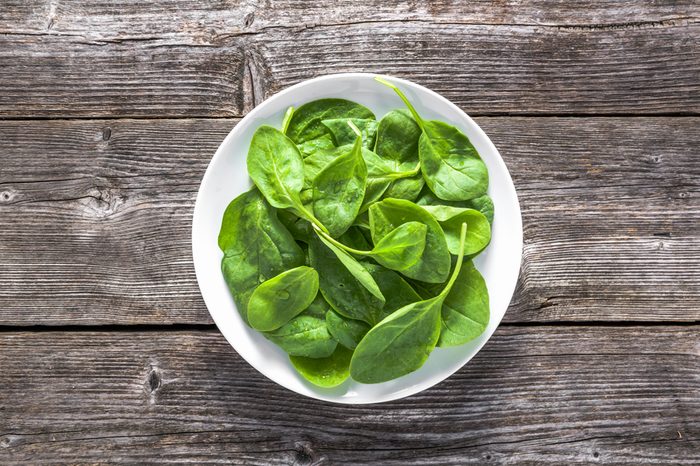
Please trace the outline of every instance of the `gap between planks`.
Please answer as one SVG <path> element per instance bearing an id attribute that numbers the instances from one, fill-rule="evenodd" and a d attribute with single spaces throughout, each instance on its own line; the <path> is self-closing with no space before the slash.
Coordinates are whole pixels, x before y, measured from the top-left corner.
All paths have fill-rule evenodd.
<path id="1" fill-rule="evenodd" d="M 196 332 L 220 332 L 216 324 L 136 324 L 132 325 L 126 324 L 84 325 L 72 324 L 70 325 L 0 325 L 0 333 L 40 332 Z M 686 321 L 615 321 L 590 320 L 586 321 L 542 321 L 520 322 L 501 322 L 497 327 L 598 327 L 602 328 L 687 327 L 700 326 L 700 320 Z"/>

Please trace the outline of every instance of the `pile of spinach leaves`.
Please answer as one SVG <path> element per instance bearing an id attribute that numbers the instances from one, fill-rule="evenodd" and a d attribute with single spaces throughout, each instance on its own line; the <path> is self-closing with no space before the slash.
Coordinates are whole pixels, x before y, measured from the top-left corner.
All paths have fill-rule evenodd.
<path id="1" fill-rule="evenodd" d="M 485 282 L 471 260 L 488 246 L 495 207 L 487 193 L 488 170 L 464 132 L 446 122 L 423 119 L 399 88 L 382 78 L 376 80 L 394 89 L 408 108 L 390 111 L 379 120 L 365 106 L 343 99 L 320 99 L 287 111 L 281 129 L 265 125 L 258 128 L 251 141 L 246 168 L 256 187 L 233 200 L 225 211 L 218 242 L 223 253 L 222 272 L 244 321 L 287 352 L 296 370 L 309 381 L 324 388 L 338 385 L 350 377 L 361 383 L 380 383 L 411 373 L 422 366 L 434 348 L 461 345 L 481 335 L 489 322 L 489 299 Z"/>

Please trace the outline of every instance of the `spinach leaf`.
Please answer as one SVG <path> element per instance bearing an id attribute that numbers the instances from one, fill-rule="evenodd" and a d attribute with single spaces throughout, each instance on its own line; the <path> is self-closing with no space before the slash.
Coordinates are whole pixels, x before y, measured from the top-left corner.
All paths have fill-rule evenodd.
<path id="1" fill-rule="evenodd" d="M 324 234 L 317 229 L 317 236 L 323 243 L 337 258 L 356 280 L 374 296 L 384 303 L 385 299 L 377 285 L 367 270 L 353 257 L 343 249 L 337 246 L 339 243 L 329 236 Z"/>
<path id="2" fill-rule="evenodd" d="M 349 126 L 346 122 L 351 121 L 361 131 L 362 143 L 363 147 L 370 149 L 374 147 L 377 130 L 377 121 L 373 119 L 364 119 L 354 118 L 350 119 L 344 118 L 322 120 L 322 124 L 328 128 L 332 136 L 336 146 L 340 146 L 348 144 L 353 144 L 356 138 L 356 134 Z"/>
<path id="3" fill-rule="evenodd" d="M 473 209 L 480 211 L 486 217 L 490 224 L 493 224 L 494 212 L 494 205 L 492 200 L 487 194 L 465 201 L 447 201 L 440 199 L 426 187 L 421 192 L 416 202 L 419 206 L 426 206 L 430 205 L 437 206 L 442 205 L 454 207 Z"/>
<path id="4" fill-rule="evenodd" d="M 352 355 L 352 351 L 347 349 L 341 345 L 338 345 L 333 353 L 329 357 L 323 358 L 313 358 L 294 356 L 290 356 L 290 360 L 297 371 L 307 380 L 315 385 L 327 388 L 338 386 L 344 382 L 349 376 L 349 366 Z"/>
<path id="5" fill-rule="evenodd" d="M 359 343 L 352 357 L 350 371 L 353 378 L 361 383 L 381 383 L 405 375 L 418 369 L 423 365 L 438 342 L 441 325 L 441 309 L 446 297 L 450 292 L 460 272 L 463 259 L 463 250 L 460 250 L 455 268 L 449 281 L 440 294 L 435 297 L 409 304 L 392 313 L 371 329 Z M 461 231 L 461 245 L 463 249 L 466 236 L 467 225 L 463 224 Z"/>
<path id="6" fill-rule="evenodd" d="M 357 103 L 342 99 L 329 98 L 317 100 L 304 104 L 296 110 L 287 128 L 286 133 L 294 143 L 299 144 L 322 136 L 330 133 L 327 127 L 323 125 L 322 120 L 341 118 L 346 119 L 354 118 L 365 119 L 375 119 L 374 114 L 367 108 Z"/>
<path id="7" fill-rule="evenodd" d="M 489 244 L 491 237 L 491 232 L 490 225 L 486 217 L 482 213 L 477 210 L 471 209 L 463 209 L 455 207 L 445 206 L 423 206 L 423 208 L 436 218 L 444 231 L 449 251 L 453 254 L 457 254 L 459 247 L 459 236 L 462 223 L 467 223 L 467 236 L 463 254 L 472 255 L 479 253 Z"/>
<path id="8" fill-rule="evenodd" d="M 319 289 L 319 280 L 318 273 L 312 268 L 305 266 L 300 266 L 284 272 L 260 284 L 251 295 L 248 307 L 248 320 L 252 328 L 262 331 L 271 331 L 277 329 L 299 314 L 312 303 Z"/>
<path id="9" fill-rule="evenodd" d="M 484 279 L 471 261 L 465 261 L 455 283 L 445 299 L 441 312 L 441 331 L 438 346 L 444 347 L 460 345 L 472 340 L 481 334 L 486 328 L 490 318 L 488 290 Z"/>
<path id="10" fill-rule="evenodd" d="M 321 319 L 325 319 L 326 312 L 331 309 L 330 305 L 323 297 L 321 293 L 318 293 L 313 301 L 301 315 L 306 315 L 314 317 Z"/>
<path id="11" fill-rule="evenodd" d="M 402 275 L 432 283 L 442 283 L 448 278 L 451 263 L 450 255 L 444 233 L 437 221 L 424 209 L 409 201 L 396 199 L 386 199 L 372 205 L 369 210 L 370 225 L 373 241 L 377 243 L 397 227 L 408 222 L 418 222 L 424 224 L 427 228 L 425 248 L 418 262 L 411 266 L 401 270 Z"/>
<path id="12" fill-rule="evenodd" d="M 444 122 L 436 120 L 423 120 L 401 90 L 393 84 L 377 76 L 377 81 L 392 88 L 405 103 L 422 131 L 419 141 L 419 156 L 422 170 L 426 183 L 439 198 L 447 200 L 468 200 L 485 194 L 488 187 L 488 170 L 478 153 L 466 135 L 457 128 Z"/>
<path id="13" fill-rule="evenodd" d="M 334 149 L 335 145 L 331 135 L 326 134 L 315 139 L 309 140 L 297 146 L 303 158 L 306 158 L 314 154 L 319 151 L 326 151 Z"/>
<path id="14" fill-rule="evenodd" d="M 308 243 L 310 235 L 313 235 L 313 229 L 310 223 L 289 210 L 278 210 L 277 215 L 280 221 L 297 241 Z"/>
<path id="15" fill-rule="evenodd" d="M 364 197 L 367 178 L 367 169 L 361 151 L 362 139 L 357 136 L 353 149 L 349 152 L 336 158 L 320 171 L 313 181 L 313 207 L 314 213 L 332 236 L 340 236 L 350 227 L 358 214 Z"/>
<path id="16" fill-rule="evenodd" d="M 379 298 L 369 291 L 342 263 L 335 252 L 325 245 L 316 235 L 309 243 L 309 256 L 311 265 L 319 272 L 319 287 L 322 295 L 335 311 L 348 318 L 365 321 L 370 324 L 375 324 L 385 302 L 385 298 Z"/>
<path id="17" fill-rule="evenodd" d="M 341 250 L 357 255 L 371 257 L 385 267 L 400 271 L 405 270 L 416 264 L 421 258 L 426 244 L 427 226 L 419 222 L 408 222 L 400 225 L 379 240 L 372 250 L 359 250 L 342 243 L 323 233 L 318 233 L 324 242 L 329 243 Z"/>
<path id="18" fill-rule="evenodd" d="M 405 281 L 397 272 L 376 264 L 366 263 L 365 267 L 372 275 L 386 299 L 386 301 L 380 313 L 377 317 L 376 322 L 380 321 L 396 310 L 406 305 L 423 299 L 413 288 L 410 284 Z"/>
<path id="19" fill-rule="evenodd" d="M 280 131 L 270 126 L 264 125 L 257 129 L 253 136 L 247 158 L 247 166 L 249 175 L 270 204 L 278 208 L 292 208 L 301 216 L 316 224 L 325 230 L 324 226 L 303 206 L 299 195 L 303 186 L 304 174 L 304 165 L 299 151 L 294 143 Z"/>
<path id="20" fill-rule="evenodd" d="M 389 111 L 378 123 L 376 144 L 374 150 L 380 157 L 389 161 L 394 172 L 407 172 L 419 165 L 418 143 L 422 133 L 421 129 L 406 109 Z M 383 196 L 387 198 L 396 198 L 413 200 L 417 197 L 424 185 L 424 180 L 419 172 L 415 175 L 394 181 Z"/>
<path id="21" fill-rule="evenodd" d="M 218 242 L 225 255 L 222 261 L 222 272 L 243 319 L 247 322 L 248 301 L 253 291 L 260 283 L 279 274 L 288 269 L 302 265 L 304 261 L 304 254 L 290 233 L 277 218 L 274 208 L 269 205 L 258 190 L 255 188 L 239 196 L 230 203 L 224 214 Z"/>
<path id="22" fill-rule="evenodd" d="M 279 346 L 290 355 L 317 358 L 328 357 L 333 353 L 338 343 L 329 332 L 325 317 L 320 318 L 302 313 L 276 330 L 264 333 L 266 338 Z"/>
<path id="23" fill-rule="evenodd" d="M 326 322 L 327 328 L 330 333 L 337 342 L 349 349 L 354 349 L 360 341 L 369 330 L 370 326 L 364 322 L 358 320 L 350 319 L 344 317 L 333 310 L 329 310 L 326 315 Z"/>

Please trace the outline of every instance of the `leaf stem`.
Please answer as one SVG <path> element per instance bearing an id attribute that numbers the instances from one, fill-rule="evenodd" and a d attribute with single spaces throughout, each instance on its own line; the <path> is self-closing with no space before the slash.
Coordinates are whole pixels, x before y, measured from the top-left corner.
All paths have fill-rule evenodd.
<path id="1" fill-rule="evenodd" d="M 351 120 L 347 120 L 347 123 L 351 128 L 356 135 L 356 136 L 361 138 L 362 135 L 360 130 L 359 129 Z"/>
<path id="2" fill-rule="evenodd" d="M 397 94 L 403 101 L 413 116 L 422 131 L 424 130 L 424 124 L 423 120 L 405 95 L 396 85 L 379 76 L 375 76 L 375 80 L 393 89 Z"/>
<path id="3" fill-rule="evenodd" d="M 288 127 L 293 115 L 295 110 L 293 106 L 290 106 L 286 111 L 283 119 L 282 128 L 282 133 L 286 133 Z"/>
<path id="4" fill-rule="evenodd" d="M 316 229 L 317 234 L 321 235 L 327 240 L 335 246 L 348 252 L 355 254 L 364 256 L 368 256 L 372 255 L 372 251 L 364 251 L 355 249 L 348 246 L 338 241 L 333 238 L 327 233 L 322 231 L 315 225 L 312 226 Z"/>
<path id="5" fill-rule="evenodd" d="M 443 290 L 438 296 L 439 298 L 444 299 L 448 295 L 458 276 L 460 272 L 463 261 L 464 252 L 466 237 L 467 227 L 467 223 L 462 223 L 460 238 L 460 242 L 459 253 L 457 261 L 452 275 L 449 281 Z"/>
<path id="6" fill-rule="evenodd" d="M 300 202 L 296 207 L 303 216 L 312 223 L 313 226 L 321 231 L 326 234 L 329 234 L 329 232 L 325 226 L 310 212 Z"/>

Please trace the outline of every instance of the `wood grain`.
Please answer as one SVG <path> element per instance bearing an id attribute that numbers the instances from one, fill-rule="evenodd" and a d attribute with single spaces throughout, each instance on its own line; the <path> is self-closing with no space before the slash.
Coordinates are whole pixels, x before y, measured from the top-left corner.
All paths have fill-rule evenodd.
<path id="1" fill-rule="evenodd" d="M 239 117 L 275 92 L 306 79 L 328 73 L 362 71 L 395 74 L 429 86 L 475 115 L 524 114 L 697 114 L 700 109 L 700 55 L 695 45 L 700 37 L 699 6 L 689 1 L 674 8 L 668 1 L 637 9 L 639 2 L 613 6 L 599 2 L 588 12 L 578 5 L 565 17 L 567 2 L 545 14 L 541 2 L 530 2 L 521 7 L 506 2 L 499 8 L 443 2 L 386 4 L 383 8 L 346 6 L 328 14 L 325 2 L 305 13 L 306 8 L 283 1 L 279 4 L 213 2 L 209 7 L 186 8 L 182 2 L 120 3 L 105 8 L 104 2 L 51 2 L 21 6 L 12 3 L 0 27 L 0 118 L 200 117 Z"/>
<path id="2" fill-rule="evenodd" d="M 194 3 L 188 0 L 152 0 L 148 2 L 135 2 L 131 0 L 114 0 L 107 3 L 100 0 L 69 0 L 53 1 L 31 0 L 5 0 L 3 14 L 0 18 L 0 33 L 50 33 L 58 35 L 74 35 L 89 39 L 141 38 L 156 35 L 185 38 L 260 32 L 272 28 L 295 28 L 359 23 L 363 22 L 430 21 L 438 23 L 559 26 L 589 28 L 629 28 L 660 25 L 659 23 L 697 18 L 700 14 L 698 3 L 688 0 L 666 0 L 650 2 L 641 0 L 617 1 L 595 0 L 584 3 L 568 0 L 553 2 L 545 0 L 504 1 L 474 0 L 469 2 L 444 0 L 416 1 L 392 1 L 360 0 L 330 4 L 326 1 L 261 0 L 239 1 L 213 0 Z"/>
<path id="3" fill-rule="evenodd" d="M 458 373 L 430 390 L 400 401 L 370 406 L 342 406 L 308 399 L 273 384 L 244 362 L 217 332 L 80 332 L 0 333 L 0 364 L 4 371 L 0 381 L 0 461 L 4 464 L 70 464 L 168 462 L 259 464 L 475 464 L 532 462 L 558 464 L 597 462 L 608 464 L 697 464 L 700 460 L 700 327 L 502 327 L 480 353 Z"/>
<path id="4" fill-rule="evenodd" d="M 196 193 L 207 164 L 220 141 L 235 124 L 234 120 L 148 120 L 60 121 L 0 121 L 0 325 L 135 324 L 211 323 L 196 284 L 190 250 L 191 216 Z M 513 176 L 523 212 L 525 246 L 519 286 L 505 320 L 510 322 L 589 321 L 700 321 L 700 166 L 696 163 L 700 129 L 697 118 L 498 118 L 477 118 L 499 148 Z"/>

